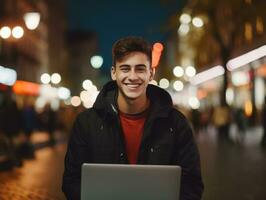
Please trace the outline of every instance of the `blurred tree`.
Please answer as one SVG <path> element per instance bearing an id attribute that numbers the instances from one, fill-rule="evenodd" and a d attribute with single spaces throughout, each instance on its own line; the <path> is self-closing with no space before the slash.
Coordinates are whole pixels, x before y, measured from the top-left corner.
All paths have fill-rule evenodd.
<path id="1" fill-rule="evenodd" d="M 198 48 L 196 61 L 198 65 L 202 66 L 218 62 L 223 66 L 225 70 L 223 84 L 221 92 L 221 105 L 227 105 L 226 100 L 226 91 L 228 84 L 228 75 L 226 67 L 226 63 L 238 52 L 259 45 L 259 41 L 264 36 L 265 38 L 265 33 L 263 29 L 265 24 L 266 14 L 265 10 L 266 4 L 266 0 L 194 0 L 189 3 L 192 16 L 202 16 L 205 21 L 205 30 L 197 47 Z"/>

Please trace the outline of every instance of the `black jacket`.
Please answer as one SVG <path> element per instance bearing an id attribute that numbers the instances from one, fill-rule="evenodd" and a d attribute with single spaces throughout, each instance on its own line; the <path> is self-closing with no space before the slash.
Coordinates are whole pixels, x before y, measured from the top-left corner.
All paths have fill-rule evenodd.
<path id="1" fill-rule="evenodd" d="M 149 114 L 144 126 L 144 131 L 140 147 L 137 164 L 180 165 L 182 168 L 181 189 L 180 200 L 200 200 L 203 190 L 203 183 L 201 177 L 200 162 L 198 150 L 193 137 L 192 131 L 188 122 L 182 114 L 173 108 L 171 97 L 167 92 L 153 85 L 149 85 L 147 89 L 147 95 L 151 102 Z M 65 159 L 65 169 L 62 189 L 68 199 L 75 200 L 80 199 L 81 167 L 82 163 L 113 163 L 128 164 L 122 131 L 120 125 L 119 115 L 116 103 L 117 95 L 117 86 L 115 82 L 109 82 L 103 88 L 97 98 L 92 108 L 85 111 L 78 115 L 73 127 Z"/>

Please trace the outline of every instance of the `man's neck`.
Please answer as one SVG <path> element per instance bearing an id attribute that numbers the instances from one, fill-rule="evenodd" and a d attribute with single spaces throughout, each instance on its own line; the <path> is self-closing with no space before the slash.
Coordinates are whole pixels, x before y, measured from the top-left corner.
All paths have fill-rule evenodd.
<path id="1" fill-rule="evenodd" d="M 120 111 L 127 114 L 135 114 L 140 113 L 144 111 L 149 107 L 150 103 L 150 101 L 146 96 L 142 98 L 134 99 L 127 99 L 122 96 L 122 94 L 119 94 L 118 97 L 118 106 Z"/>

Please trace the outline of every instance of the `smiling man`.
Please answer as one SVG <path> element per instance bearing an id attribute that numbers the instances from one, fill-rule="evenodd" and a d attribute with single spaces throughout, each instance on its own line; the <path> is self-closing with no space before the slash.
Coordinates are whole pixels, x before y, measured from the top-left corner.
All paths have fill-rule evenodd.
<path id="1" fill-rule="evenodd" d="M 178 165 L 182 167 L 182 172 L 180 194 L 180 200 L 200 200 L 203 189 L 203 185 L 201 177 L 200 162 L 198 151 L 194 140 L 192 131 L 186 118 L 178 111 L 174 109 L 170 95 L 164 90 L 149 84 L 153 77 L 153 72 L 151 66 L 152 49 L 149 43 L 142 38 L 136 37 L 128 37 L 118 40 L 113 46 L 113 65 L 111 69 L 111 75 L 113 80 L 105 85 L 98 96 L 92 108 L 78 115 L 73 127 L 65 159 L 65 170 L 63 180 L 63 191 L 68 199 L 80 199 L 81 165 L 84 163 L 102 163 L 135 164 L 172 165 Z"/>

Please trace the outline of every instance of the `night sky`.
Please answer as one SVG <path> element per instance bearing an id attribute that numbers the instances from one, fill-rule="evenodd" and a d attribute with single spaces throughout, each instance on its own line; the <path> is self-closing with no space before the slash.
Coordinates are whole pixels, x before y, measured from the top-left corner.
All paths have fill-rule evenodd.
<path id="1" fill-rule="evenodd" d="M 99 51 L 98 53 L 104 57 L 104 68 L 109 70 L 111 63 L 111 47 L 114 42 L 121 37 L 131 35 L 142 36 L 152 42 L 158 42 L 156 41 L 164 42 L 167 34 L 163 31 L 165 27 L 170 15 L 178 12 L 182 5 L 180 5 L 179 0 L 68 0 L 68 17 L 70 30 L 83 30 L 96 32 L 98 34 L 99 42 Z"/>

